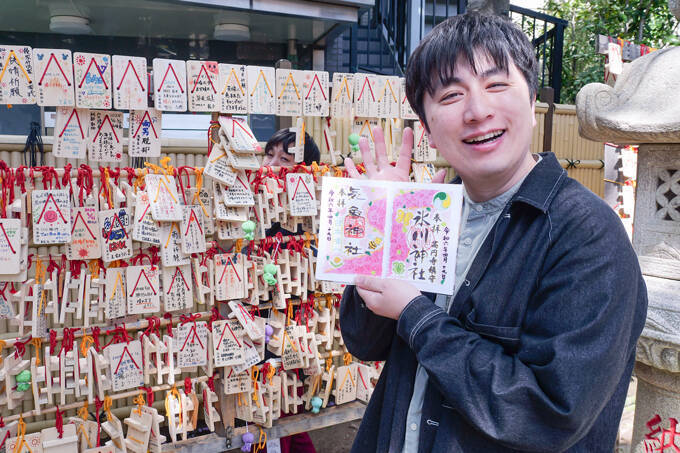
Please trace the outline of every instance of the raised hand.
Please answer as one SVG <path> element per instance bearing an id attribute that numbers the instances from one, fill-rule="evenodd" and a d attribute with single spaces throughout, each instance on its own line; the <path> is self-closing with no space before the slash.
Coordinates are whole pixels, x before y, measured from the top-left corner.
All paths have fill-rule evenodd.
<path id="1" fill-rule="evenodd" d="M 386 147 L 382 129 L 376 126 L 373 130 L 373 135 L 375 143 L 375 157 L 372 153 L 367 139 L 363 136 L 358 143 L 366 170 L 365 176 L 360 175 L 352 159 L 348 157 L 345 160 L 345 166 L 350 177 L 355 178 L 366 178 L 374 180 L 409 181 L 410 168 L 411 164 L 411 157 L 413 145 L 413 130 L 409 127 L 404 128 L 402 138 L 402 143 L 397 162 L 395 167 L 391 166 L 387 159 Z M 432 181 L 439 183 L 443 182 L 447 171 L 444 169 L 437 172 Z"/>

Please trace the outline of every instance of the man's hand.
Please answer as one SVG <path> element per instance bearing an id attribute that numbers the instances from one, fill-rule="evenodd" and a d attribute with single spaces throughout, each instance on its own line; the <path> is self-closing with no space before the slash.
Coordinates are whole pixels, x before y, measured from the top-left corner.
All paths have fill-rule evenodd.
<path id="1" fill-rule="evenodd" d="M 373 130 L 373 135 L 375 143 L 375 157 L 371 152 L 368 140 L 364 137 L 360 138 L 359 145 L 364 165 L 366 169 L 366 178 L 373 180 L 409 181 L 411 158 L 414 137 L 412 129 L 408 127 L 404 128 L 402 138 L 402 143 L 397 162 L 395 167 L 391 166 L 387 159 L 386 147 L 382 129 L 376 126 Z M 348 157 L 344 163 L 350 177 L 357 179 L 362 177 L 359 173 L 352 159 Z M 442 169 L 435 174 L 432 182 L 439 183 L 443 182 L 446 175 L 446 170 Z"/>
<path id="2" fill-rule="evenodd" d="M 409 282 L 393 279 L 386 279 L 364 276 L 357 276 L 354 281 L 358 293 L 368 308 L 377 315 L 397 320 L 403 310 L 410 301 L 422 294 L 419 290 Z"/>

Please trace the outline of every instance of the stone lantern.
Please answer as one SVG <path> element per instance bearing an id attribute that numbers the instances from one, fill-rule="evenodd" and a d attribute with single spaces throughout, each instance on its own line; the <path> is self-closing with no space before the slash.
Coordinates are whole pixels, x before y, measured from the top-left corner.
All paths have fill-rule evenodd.
<path id="1" fill-rule="evenodd" d="M 589 84 L 582 88 L 576 99 L 580 133 L 583 137 L 597 141 L 639 145 L 635 213 L 633 228 L 633 245 L 638 256 L 648 289 L 649 303 L 646 324 L 637 346 L 637 361 L 635 371 L 638 380 L 632 446 L 631 452 L 675 452 L 680 446 L 680 369 L 680 47 L 659 50 L 638 58 L 625 68 L 613 87 L 601 84 Z M 670 0 L 670 7 L 676 14 L 680 13 L 678 0 Z"/>

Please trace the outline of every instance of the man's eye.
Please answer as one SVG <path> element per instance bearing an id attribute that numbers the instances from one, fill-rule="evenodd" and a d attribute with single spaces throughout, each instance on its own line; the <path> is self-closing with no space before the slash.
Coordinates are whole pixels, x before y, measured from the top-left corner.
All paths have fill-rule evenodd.
<path id="1" fill-rule="evenodd" d="M 508 84 L 504 82 L 495 82 L 491 84 L 488 86 L 491 88 L 500 88 L 508 86 Z"/>
<path id="2" fill-rule="evenodd" d="M 451 92 L 453 93 L 448 93 L 443 96 L 441 100 L 441 101 L 452 100 L 459 96 L 461 94 L 457 92 Z"/>

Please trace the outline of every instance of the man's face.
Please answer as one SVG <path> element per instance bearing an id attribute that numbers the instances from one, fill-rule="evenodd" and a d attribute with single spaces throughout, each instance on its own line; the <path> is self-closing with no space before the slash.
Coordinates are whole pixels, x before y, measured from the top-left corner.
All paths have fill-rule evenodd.
<path id="1" fill-rule="evenodd" d="M 281 143 L 277 143 L 279 144 L 274 145 L 271 150 L 265 153 L 262 164 L 263 166 L 282 167 L 291 167 L 295 164 L 294 160 L 294 156 L 283 150 L 283 147 Z"/>
<path id="2" fill-rule="evenodd" d="M 480 53 L 476 57 L 477 74 L 464 59 L 460 58 L 456 63 L 453 81 L 446 86 L 439 87 L 432 97 L 426 92 L 424 99 L 424 108 L 429 130 L 429 141 L 452 166 L 467 185 L 492 184 L 507 189 L 527 173 L 528 158 L 533 162 L 530 153 L 532 130 L 535 125 L 535 100 L 530 99 L 528 86 L 520 71 L 510 59 L 508 74 L 495 66 L 492 60 Z"/>

